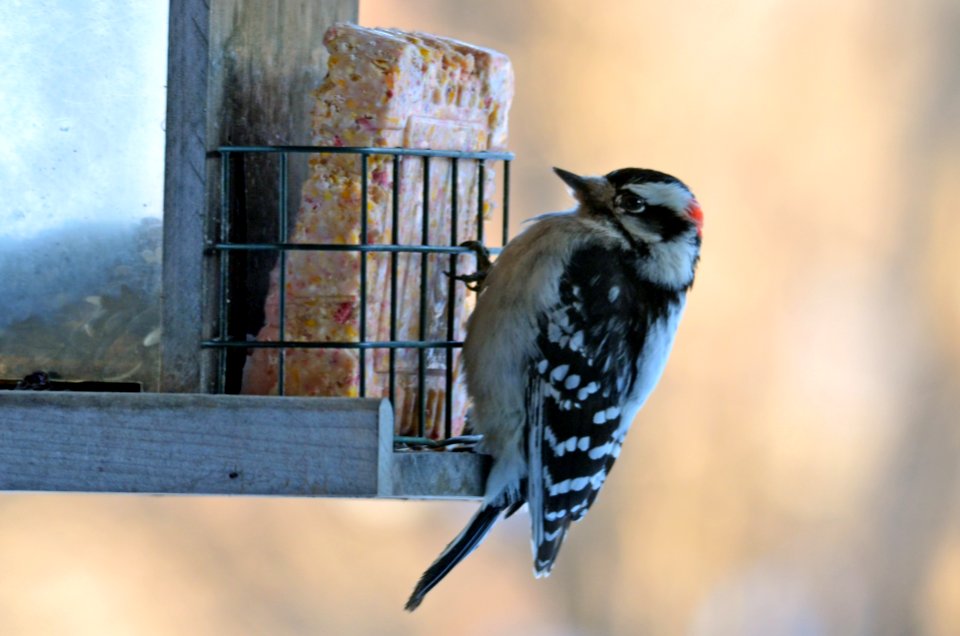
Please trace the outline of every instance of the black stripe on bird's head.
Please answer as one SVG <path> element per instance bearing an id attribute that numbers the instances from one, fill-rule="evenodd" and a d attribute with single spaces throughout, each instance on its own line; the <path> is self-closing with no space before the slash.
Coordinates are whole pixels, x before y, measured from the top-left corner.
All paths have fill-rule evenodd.
<path id="1" fill-rule="evenodd" d="M 619 169 L 600 177 L 586 177 L 555 167 L 554 172 L 566 183 L 586 214 L 610 218 L 629 228 L 631 233 L 649 242 L 668 241 L 683 235 L 694 235 L 698 237 L 702 234 L 703 215 L 698 202 L 688 187 L 678 179 L 665 173 L 650 169 L 630 168 Z"/>

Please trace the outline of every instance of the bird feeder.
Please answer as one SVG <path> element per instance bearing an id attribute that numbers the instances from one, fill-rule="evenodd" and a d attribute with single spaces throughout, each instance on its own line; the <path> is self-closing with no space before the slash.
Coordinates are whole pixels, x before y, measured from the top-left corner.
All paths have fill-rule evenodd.
<path id="1" fill-rule="evenodd" d="M 28 341 L 16 360 L 0 349 L 7 387 L 65 390 L 0 391 L 0 490 L 428 498 L 481 497 L 488 459 L 463 447 L 470 439 L 460 436 L 465 408 L 456 365 L 469 298 L 457 275 L 467 273 L 473 252 L 459 244 L 466 239 L 484 243 L 489 205 L 495 194 L 502 210 L 501 244 L 507 242 L 510 154 L 488 141 L 471 151 L 328 140 L 319 146 L 309 129 L 310 91 L 320 84 L 327 62 L 322 36 L 333 23 L 357 19 L 356 1 L 244 3 L 237 0 L 171 0 L 170 7 L 163 223 L 145 227 L 135 253 L 163 256 L 158 289 L 121 281 L 119 294 L 85 301 L 87 330 L 100 329 L 108 319 L 126 328 L 135 371 L 119 375 L 110 366 L 114 351 L 107 345 L 93 362 L 57 378 L 31 372 L 65 368 L 57 356 L 31 356 Z M 355 192 L 337 205 L 355 205 L 356 232 L 335 236 L 318 230 L 305 207 L 310 183 L 319 183 L 318 198 L 330 197 L 333 179 L 348 179 Z M 402 231 L 405 206 L 416 211 L 415 233 Z M 343 327 L 334 333 L 306 324 L 326 319 Z M 336 266 L 311 287 L 304 273 L 326 272 Z M 131 297 L 146 306 L 136 313 Z M 121 266 L 119 276 L 138 274 Z M 331 174 L 350 166 L 353 174 Z M 436 201 L 438 181 L 444 201 Z"/>

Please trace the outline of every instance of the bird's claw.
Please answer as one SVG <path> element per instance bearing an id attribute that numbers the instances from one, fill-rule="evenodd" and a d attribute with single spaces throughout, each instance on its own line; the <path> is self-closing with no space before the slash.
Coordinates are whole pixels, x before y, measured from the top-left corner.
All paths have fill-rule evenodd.
<path id="1" fill-rule="evenodd" d="M 470 249 L 475 253 L 477 261 L 477 271 L 471 274 L 453 275 L 449 272 L 443 272 L 447 276 L 464 283 L 469 290 L 476 292 L 482 290 L 485 279 L 489 270 L 492 266 L 490 258 L 490 254 L 486 247 L 480 242 L 475 240 L 462 242 L 459 247 L 465 247 Z"/>

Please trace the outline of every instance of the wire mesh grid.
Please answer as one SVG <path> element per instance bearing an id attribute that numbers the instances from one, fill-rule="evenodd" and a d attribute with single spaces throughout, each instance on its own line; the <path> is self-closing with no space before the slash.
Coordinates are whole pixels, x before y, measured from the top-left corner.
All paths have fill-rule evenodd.
<path id="1" fill-rule="evenodd" d="M 456 279 L 458 255 L 475 253 L 471 248 L 460 245 L 464 237 L 458 236 L 458 213 L 470 206 L 458 201 L 462 162 L 473 162 L 476 172 L 476 241 L 485 244 L 485 190 L 487 171 L 500 167 L 502 196 L 501 245 L 508 242 L 509 229 L 510 163 L 514 154 L 506 152 L 466 152 L 400 148 L 300 146 L 224 146 L 214 153 L 220 160 L 220 215 L 209 224 L 206 254 L 215 260 L 217 283 L 214 337 L 203 340 L 202 347 L 217 351 L 215 390 L 219 393 L 239 392 L 236 379 L 249 349 L 277 349 L 277 392 L 284 396 L 287 351 L 301 349 L 352 350 L 359 356 L 359 397 L 369 397 L 366 357 L 371 350 L 387 350 L 388 359 L 387 397 L 397 405 L 397 351 L 414 351 L 417 357 L 416 400 L 416 436 L 396 437 L 396 441 L 434 443 L 426 439 L 427 401 L 425 357 L 430 350 L 442 350 L 445 359 L 443 439 L 451 438 L 453 413 L 454 351 L 464 344 L 456 338 L 455 286 L 464 284 Z M 287 332 L 287 256 L 294 251 L 355 253 L 359 255 L 359 327 L 356 339 L 336 341 L 289 339 Z M 360 175 L 359 240 L 354 244 L 293 242 L 289 238 L 291 157 L 298 160 L 311 155 L 345 155 L 359 157 Z M 263 254 L 276 264 L 278 275 L 278 334 L 275 340 L 252 339 L 234 325 L 243 318 L 244 305 L 236 296 L 244 292 L 235 278 L 244 274 L 230 263 L 239 255 Z M 245 164 L 268 156 L 276 158 L 274 183 L 261 183 L 274 199 L 277 223 L 271 228 L 274 240 L 250 240 L 248 235 L 238 237 L 233 222 L 246 207 L 250 189 Z M 367 333 L 368 303 L 368 256 L 375 254 L 389 255 L 389 339 L 372 341 Z M 390 204 L 390 242 L 369 241 L 370 158 L 387 157 L 392 170 Z M 398 329 L 398 259 L 403 255 L 419 255 L 419 317 L 417 339 L 400 339 Z M 421 162 L 422 209 L 419 244 L 400 243 L 401 165 L 410 161 Z M 430 339 L 427 330 L 427 284 L 431 255 L 449 255 L 444 339 Z M 430 243 L 431 197 L 431 162 L 438 159 L 450 161 L 449 236 L 438 244 Z M 500 249 L 488 248 L 492 254 Z"/>

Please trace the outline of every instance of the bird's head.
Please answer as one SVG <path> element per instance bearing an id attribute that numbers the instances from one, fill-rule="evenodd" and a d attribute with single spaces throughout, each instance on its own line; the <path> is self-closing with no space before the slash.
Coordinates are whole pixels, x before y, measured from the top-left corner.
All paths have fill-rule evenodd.
<path id="1" fill-rule="evenodd" d="M 607 219 L 620 225 L 632 236 L 648 244 L 668 242 L 691 239 L 699 243 L 703 225 L 703 213 L 694 195 L 681 181 L 670 175 L 650 169 L 628 168 L 620 169 L 599 177 L 583 177 L 562 169 L 554 168 L 555 173 L 571 188 L 574 197 L 579 201 L 581 213 Z"/>

